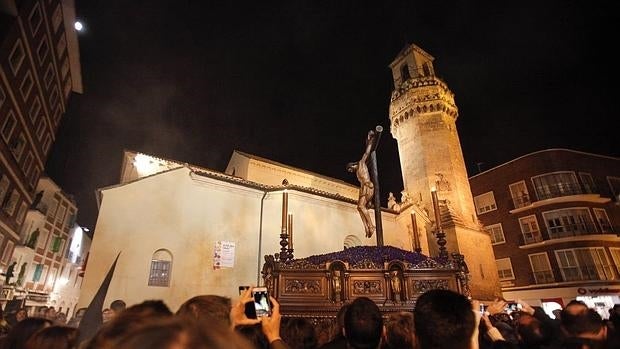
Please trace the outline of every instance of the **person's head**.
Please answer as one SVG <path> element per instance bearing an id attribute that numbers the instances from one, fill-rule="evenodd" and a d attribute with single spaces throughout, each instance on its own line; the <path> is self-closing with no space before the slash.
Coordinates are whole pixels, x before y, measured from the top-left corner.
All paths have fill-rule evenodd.
<path id="1" fill-rule="evenodd" d="M 112 310 L 108 308 L 105 308 L 102 312 L 102 321 L 105 323 L 111 320 L 114 315 Z"/>
<path id="2" fill-rule="evenodd" d="M 78 343 L 78 331 L 76 328 L 64 326 L 51 326 L 42 329 L 33 334 L 27 341 L 24 348 L 27 349 L 72 349 L 76 347 Z"/>
<path id="3" fill-rule="evenodd" d="M 258 349 L 270 349 L 269 343 L 267 338 L 263 332 L 260 324 L 256 324 L 254 325 L 243 325 L 235 327 L 235 331 L 242 337 L 248 341 L 252 344 L 253 348 Z"/>
<path id="4" fill-rule="evenodd" d="M 116 341 L 123 336 L 150 322 L 158 319 L 172 317 L 172 313 L 164 302 L 160 300 L 148 300 L 141 303 L 133 305 L 129 307 L 116 316 L 102 327 L 89 342 L 85 348 L 100 349 L 116 348 Z"/>
<path id="5" fill-rule="evenodd" d="M 586 313 L 588 310 L 588 306 L 584 302 L 576 300 L 572 300 L 563 309 L 560 314 L 560 322 L 562 330 L 569 336 L 571 336 L 571 334 L 576 332 L 575 326 L 579 326 L 576 323 L 580 315 Z"/>
<path id="6" fill-rule="evenodd" d="M 373 301 L 366 297 L 358 297 L 348 307 L 344 316 L 344 335 L 349 345 L 355 349 L 368 349 L 375 348 L 379 345 L 383 331 L 383 321 L 381 313 L 378 307 Z"/>
<path id="7" fill-rule="evenodd" d="M 36 332 L 46 327 L 52 326 L 52 321 L 41 317 L 30 317 L 32 318 L 27 318 L 15 324 L 11 329 L 7 335 L 4 348 L 23 349 L 25 344 L 30 337 Z"/>
<path id="8" fill-rule="evenodd" d="M 56 318 L 56 311 L 54 307 L 50 307 L 46 309 L 45 314 L 45 318 L 52 320 L 55 320 Z"/>
<path id="9" fill-rule="evenodd" d="M 553 338 L 551 330 L 547 325 L 528 313 L 520 312 L 517 320 L 516 321 L 516 329 L 519 340 L 528 347 L 537 347 L 543 345 L 549 344 Z"/>
<path id="10" fill-rule="evenodd" d="M 18 309 L 15 315 L 16 321 L 19 322 L 27 318 L 28 316 L 27 310 L 25 308 L 21 308 L 19 309 Z"/>
<path id="11" fill-rule="evenodd" d="M 318 345 L 317 334 L 316 336 L 315 328 L 311 322 L 305 318 L 287 318 L 283 320 L 281 334 L 283 341 L 287 343 L 291 349 L 315 349 Z"/>
<path id="12" fill-rule="evenodd" d="M 468 343 L 471 339 L 475 329 L 476 323 L 475 317 L 471 303 L 465 296 L 450 290 L 434 289 L 424 293 L 417 299 L 414 311 L 414 325 L 416 338 L 421 349 L 432 348 L 462 348 L 464 343 Z"/>
<path id="13" fill-rule="evenodd" d="M 199 326 L 194 322 L 175 317 L 164 319 L 158 319 L 127 333 L 119 338 L 114 348 L 117 349 L 132 349 L 139 348 L 162 349 L 252 349 L 249 343 L 228 328 L 215 325 L 208 330 L 203 326 Z"/>
<path id="14" fill-rule="evenodd" d="M 118 315 L 121 312 L 126 309 L 126 303 L 122 300 L 118 299 L 113 301 L 112 301 L 110 305 L 110 309 L 112 312 L 112 316 Z"/>
<path id="15" fill-rule="evenodd" d="M 189 299 L 180 306 L 176 313 L 179 316 L 187 316 L 205 324 L 209 325 L 215 322 L 225 326 L 230 326 L 230 320 L 231 302 L 230 298 L 216 295 L 199 295 Z"/>
<path id="16" fill-rule="evenodd" d="M 399 312 L 390 315 L 386 323 L 385 347 L 391 349 L 405 349 L 407 348 L 412 349 L 414 346 L 414 335 L 413 314 L 409 312 Z"/>
<path id="17" fill-rule="evenodd" d="M 593 309 L 588 308 L 584 311 L 575 315 L 571 315 L 572 318 L 570 324 L 566 324 L 562 320 L 562 326 L 568 337 L 575 337 L 602 340 L 606 335 L 606 327 L 600 315 Z"/>

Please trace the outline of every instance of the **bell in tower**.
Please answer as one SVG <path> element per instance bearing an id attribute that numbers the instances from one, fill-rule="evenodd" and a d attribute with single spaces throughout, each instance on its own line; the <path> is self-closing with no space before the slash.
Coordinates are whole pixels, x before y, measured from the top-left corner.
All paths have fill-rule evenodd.
<path id="1" fill-rule="evenodd" d="M 390 65 L 394 83 L 389 110 L 391 134 L 397 141 L 405 193 L 419 206 L 427 212 L 433 212 L 432 191 L 436 191 L 439 202 L 441 226 L 446 234 L 448 253 L 462 253 L 470 270 L 472 294 L 476 297 L 489 298 L 500 294 L 499 280 L 490 238 L 488 234 L 482 230 L 475 213 L 474 205 L 456 126 L 458 111 L 453 94 L 445 82 L 437 77 L 433 65 L 433 57 L 417 46 L 412 44 L 404 48 Z M 430 246 L 437 246 L 432 235 L 428 237 Z M 436 255 L 438 251 L 431 249 L 431 255 Z"/>

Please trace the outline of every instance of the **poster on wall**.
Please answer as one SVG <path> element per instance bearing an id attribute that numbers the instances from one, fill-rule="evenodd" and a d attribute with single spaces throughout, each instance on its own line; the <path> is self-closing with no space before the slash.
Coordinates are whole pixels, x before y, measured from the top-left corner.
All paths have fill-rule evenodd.
<path id="1" fill-rule="evenodd" d="M 235 251 L 235 243 L 230 241 L 215 241 L 213 269 L 231 268 L 234 267 Z"/>

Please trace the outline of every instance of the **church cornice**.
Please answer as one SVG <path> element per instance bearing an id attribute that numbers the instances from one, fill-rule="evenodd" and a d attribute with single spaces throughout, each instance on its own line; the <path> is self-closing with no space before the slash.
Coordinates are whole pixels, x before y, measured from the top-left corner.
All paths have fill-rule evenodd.
<path id="1" fill-rule="evenodd" d="M 268 185 L 255 182 L 217 172 L 195 171 L 191 171 L 198 175 L 239 185 L 267 192 L 272 192 L 285 190 L 293 190 L 319 196 L 353 204 L 357 204 L 357 201 L 339 194 L 331 193 L 313 188 L 291 184 L 285 185 Z"/>

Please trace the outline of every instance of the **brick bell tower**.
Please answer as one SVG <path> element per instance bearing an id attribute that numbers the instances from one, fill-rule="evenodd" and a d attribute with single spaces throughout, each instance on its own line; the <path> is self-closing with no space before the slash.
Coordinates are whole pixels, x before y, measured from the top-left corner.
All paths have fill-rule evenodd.
<path id="1" fill-rule="evenodd" d="M 489 299 L 502 295 L 495 260 L 489 235 L 482 230 L 477 218 L 456 126 L 458 111 L 453 94 L 444 81 L 435 76 L 433 65 L 433 57 L 417 46 L 413 44 L 404 48 L 390 65 L 395 87 L 392 92 L 389 113 L 392 136 L 397 140 L 404 187 L 409 201 L 426 212 L 431 225 L 426 236 L 431 256 L 436 256 L 438 252 L 436 240 L 432 232 L 436 229 L 435 224 L 431 191 L 436 190 L 439 201 L 441 216 L 441 226 L 446 234 L 448 253 L 457 252 L 463 254 L 470 272 L 470 285 L 473 297 L 479 299 Z"/>

